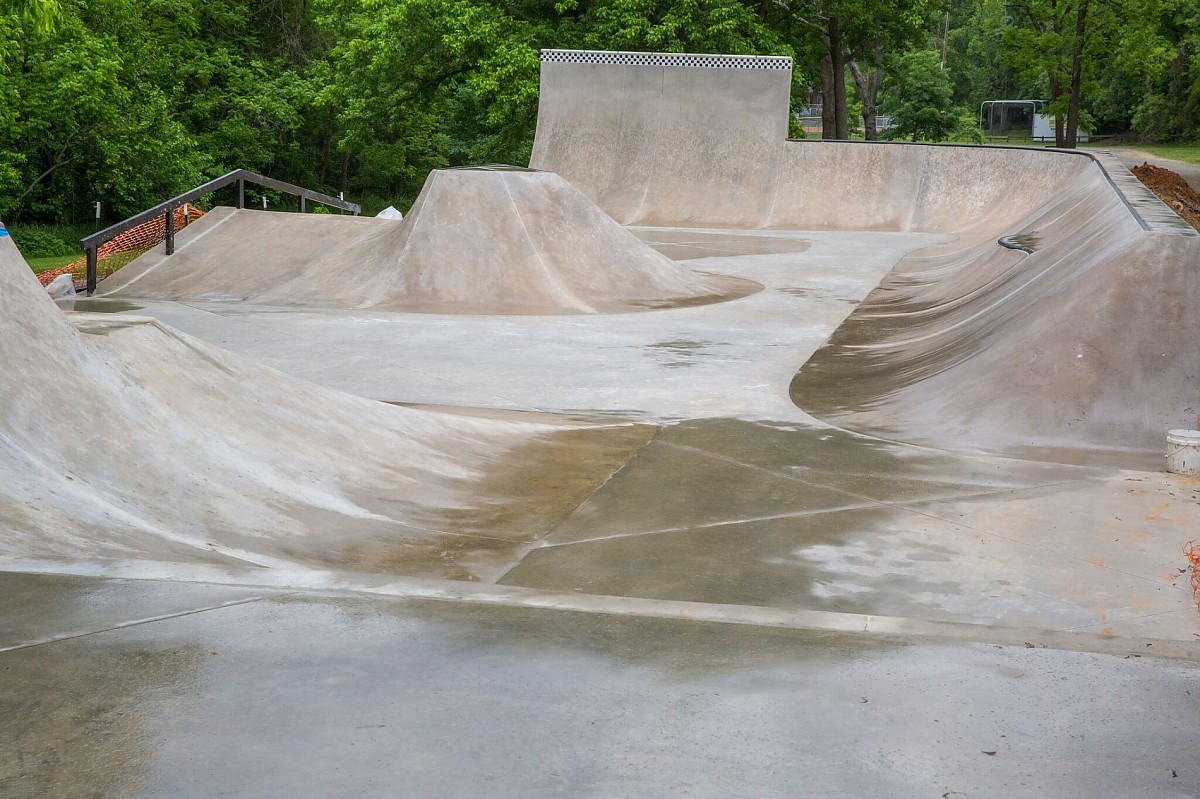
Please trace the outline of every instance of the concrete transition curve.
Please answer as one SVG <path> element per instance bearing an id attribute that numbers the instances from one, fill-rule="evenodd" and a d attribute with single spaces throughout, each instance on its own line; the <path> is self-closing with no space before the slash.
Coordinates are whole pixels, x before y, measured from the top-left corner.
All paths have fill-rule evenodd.
<path id="1" fill-rule="evenodd" d="M 390 406 L 306 383 L 207 345 L 146 318 L 73 313 L 74 326 L 50 300 L 8 237 L 0 237 L 0 336 L 11 345 L 0 351 L 0 555 L 130 558 L 193 563 L 344 566 L 387 573 L 395 562 L 437 577 L 471 578 L 581 500 L 649 435 L 644 427 L 628 426 L 586 429 L 576 425 L 465 417 Z M 576 479 L 545 488 L 534 478 L 549 467 L 577 469 Z"/>
<path id="2" fill-rule="evenodd" d="M 798 374 L 792 386 L 793 400 L 804 409 L 845 426 L 913 441 L 1037 455 L 1044 448 L 1085 450 L 1092 459 L 1106 451 L 1160 460 L 1167 428 L 1195 426 L 1200 403 L 1200 239 L 1110 157 L 1041 149 L 786 140 L 790 63 L 787 59 L 543 50 L 538 131 L 530 165 L 561 174 L 622 224 L 811 230 L 916 231 L 948 234 L 954 240 L 906 256 Z"/>
<path id="3" fill-rule="evenodd" d="M 218 208 L 178 235 L 176 253 L 167 258 L 161 247 L 141 257 L 100 284 L 101 294 L 156 299 L 235 299 L 268 304 L 454 313 L 523 314 L 612 312 L 706 302 L 742 296 L 761 288 L 750 281 L 692 272 L 653 250 L 611 219 L 579 191 L 554 174 L 507 166 L 433 171 L 404 221 L 324 215 L 301 215 Z"/>

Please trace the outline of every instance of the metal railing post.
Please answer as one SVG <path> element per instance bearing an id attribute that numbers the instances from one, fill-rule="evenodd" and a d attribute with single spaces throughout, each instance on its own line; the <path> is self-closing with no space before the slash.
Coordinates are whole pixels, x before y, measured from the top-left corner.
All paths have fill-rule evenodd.
<path id="1" fill-rule="evenodd" d="M 86 294 L 89 296 L 93 295 L 96 289 L 97 283 L 98 255 L 97 251 L 98 247 L 94 246 L 87 249 L 86 266 Z"/>
<path id="2" fill-rule="evenodd" d="M 245 182 L 242 178 L 237 181 L 237 198 L 236 209 L 243 209 L 245 205 L 245 189 L 244 191 Z"/>
<path id="3" fill-rule="evenodd" d="M 165 254 L 169 256 L 173 254 L 175 249 L 175 225 L 173 209 L 168 209 L 165 216 Z"/>
<path id="4" fill-rule="evenodd" d="M 306 213 L 306 200 L 305 196 L 301 193 L 299 200 L 299 209 L 300 213 Z"/>

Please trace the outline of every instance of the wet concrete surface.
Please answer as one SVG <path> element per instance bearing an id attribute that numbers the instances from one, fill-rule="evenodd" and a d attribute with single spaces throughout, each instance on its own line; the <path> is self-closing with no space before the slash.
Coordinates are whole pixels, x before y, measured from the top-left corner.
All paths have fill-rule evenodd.
<path id="1" fill-rule="evenodd" d="M 487 496 L 536 498 L 483 520 L 475 510 L 448 524 L 478 537 L 433 537 L 407 550 L 391 539 L 356 547 L 343 543 L 299 560 L 314 568 L 491 583 L 534 590 L 661 601 L 889 617 L 1046 630 L 1077 630 L 1187 641 L 1200 634 L 1180 551 L 1190 529 L 1200 529 L 1200 493 L 1182 477 L 1064 464 L 1062 448 L 1006 458 L 912 446 L 835 429 L 807 415 L 788 395 L 789 379 L 894 262 L 917 245 L 954 247 L 943 237 L 879 234 L 759 232 L 641 228 L 636 233 L 654 246 L 699 245 L 744 253 L 704 261 L 765 285 L 760 294 L 713 306 L 604 317 L 444 318 L 426 315 L 298 312 L 251 306 L 158 304 L 153 307 L 194 333 L 344 389 L 404 396 L 409 404 L 460 405 L 460 414 L 545 422 L 548 411 L 576 410 L 569 418 L 639 419 L 652 423 L 620 432 L 565 432 L 560 443 L 509 458 L 492 469 Z M 853 398 L 855 382 L 847 379 L 821 396 Z M 602 470 L 579 468 L 587 462 L 610 464 Z"/>
<path id="2" fill-rule="evenodd" d="M 1187 529 L 1200 529 L 1200 483 L 1182 478 L 1009 459 L 969 457 L 903 446 L 830 429 L 800 429 L 723 420 L 667 426 L 618 473 L 525 555 L 500 582 L 558 591 L 783 608 L 795 608 L 1041 628 L 1112 630 L 1111 623 L 1178 641 L 1200 636 L 1200 624 L 1179 552 Z"/>
<path id="3" fill-rule="evenodd" d="M 906 252 L 947 239 L 930 234 L 764 232 L 752 235 L 735 232 L 634 228 L 635 234 L 659 249 L 683 241 L 724 248 L 707 252 L 693 267 L 755 282 L 765 289 L 730 302 L 636 313 L 562 316 L 478 316 L 311 310 L 225 302 L 145 302 L 138 314 L 151 315 L 180 330 L 306 380 L 380 400 L 425 405 L 453 405 L 576 414 L 613 413 L 652 422 L 702 417 L 737 417 L 792 421 L 809 419 L 788 397 L 787 383 L 803 363 Z M 697 347 L 670 345 L 696 341 Z"/>
<path id="4" fill-rule="evenodd" d="M 143 305 L 125 300 L 96 297 L 76 296 L 58 300 L 58 305 L 65 310 L 92 313 L 113 313 L 136 312 L 143 309 Z"/>
<path id="5" fill-rule="evenodd" d="M 6 797 L 81 796 L 322 796 L 405 795 L 426 797 L 691 796 L 1193 796 L 1200 790 L 1197 667 L 1193 662 L 992 645 L 949 645 L 917 640 L 876 640 L 844 634 L 360 597 L 278 596 L 0 653 L 0 793 Z M 23 602 L 0 600 L 0 620 L 39 613 L 64 601 L 86 608 L 98 590 L 110 598 L 147 589 L 122 581 L 25 577 Z M 200 607 L 212 601 L 207 589 L 186 584 L 175 589 Z M 30 583 L 54 579 L 57 585 L 31 601 Z"/>
<path id="6" fill-rule="evenodd" d="M 837 429 L 808 416 L 788 395 L 793 374 L 902 255 L 946 238 L 903 234 L 774 233 L 761 235 L 644 229 L 637 233 L 657 248 L 684 248 L 706 268 L 759 281 L 764 291 L 729 303 L 605 317 L 458 317 L 288 311 L 265 306 L 153 303 L 138 309 L 287 371 L 368 396 L 512 422 L 643 421 L 611 431 L 568 431 L 492 464 L 478 495 L 493 498 L 452 523 L 485 536 L 463 548 L 430 538 L 416 552 L 382 539 L 372 547 L 301 540 L 291 569 L 108 559 L 0 559 L 0 796 L 797 796 L 1148 796 L 1200 794 L 1196 684 L 1200 623 L 1180 547 L 1200 528 L 1200 481 L 1154 472 L 1057 462 L 1061 449 L 1008 458 L 913 446 Z M 108 329 L 102 319 L 79 316 L 77 329 Z"/>

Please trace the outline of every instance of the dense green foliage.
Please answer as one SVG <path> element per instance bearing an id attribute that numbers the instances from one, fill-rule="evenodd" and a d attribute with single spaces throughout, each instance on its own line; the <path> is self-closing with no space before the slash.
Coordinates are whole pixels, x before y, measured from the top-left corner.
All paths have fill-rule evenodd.
<path id="1" fill-rule="evenodd" d="M 367 211 L 412 200 L 431 167 L 488 162 L 523 163 L 528 158 L 536 115 L 540 47 L 781 54 L 796 58 L 795 105 L 807 102 L 810 88 L 824 93 L 826 136 L 875 135 L 876 112 L 892 117 L 891 138 L 960 139 L 982 100 L 1033 96 L 1048 100 L 1060 119 L 1074 113 L 1092 131 L 1141 134 L 1167 142 L 1200 137 L 1200 0 L 675 0 L 0 0 L 0 214 L 12 222 L 88 222 L 94 201 L 102 199 L 109 222 L 240 166 L 360 201 Z"/>
<path id="2" fill-rule="evenodd" d="M 892 60 L 884 86 L 884 105 L 890 111 L 891 125 L 885 132 L 888 138 L 908 139 L 912 141 L 944 141 L 951 138 L 957 133 L 960 123 L 959 114 L 954 107 L 949 73 L 941 68 L 938 55 L 930 50 L 914 50 L 897 55 Z"/>

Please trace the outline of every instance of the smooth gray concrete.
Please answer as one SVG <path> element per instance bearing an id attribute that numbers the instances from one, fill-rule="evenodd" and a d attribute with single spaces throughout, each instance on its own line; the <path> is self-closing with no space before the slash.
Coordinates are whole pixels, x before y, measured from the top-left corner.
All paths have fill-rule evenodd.
<path id="1" fill-rule="evenodd" d="M 616 415 L 654 426 L 620 456 L 609 477 L 580 492 L 560 492 L 557 509 L 487 548 L 453 549 L 438 571 L 410 554 L 370 569 L 414 577 L 443 576 L 552 592 L 979 625 L 977 639 L 991 626 L 1040 631 L 1076 631 L 1190 642 L 1200 631 L 1181 551 L 1188 528 L 1200 529 L 1197 487 L 1184 478 L 1127 470 L 1146 462 L 1117 451 L 1088 466 L 1063 463 L 1078 451 L 1047 447 L 1036 460 L 965 454 L 880 440 L 833 428 L 805 414 L 789 397 L 789 380 L 895 261 L 914 247 L 950 241 L 930 234 L 737 232 L 638 228 L 639 237 L 699 270 L 710 267 L 763 284 L 761 292 L 724 304 L 623 315 L 491 317 L 300 311 L 217 303 L 158 303 L 124 313 L 153 313 L 198 336 L 333 388 L 437 406 L 474 405 L 470 413 L 520 421 L 533 411 Z M 314 567 L 367 571 L 363 564 L 329 558 L 305 561 Z"/>
<path id="2" fill-rule="evenodd" d="M 0 442 L 0 554 L 82 556 L 278 566 L 297 563 L 387 571 L 397 558 L 408 568 L 419 563 L 431 575 L 468 579 L 557 521 L 600 484 L 653 434 L 654 428 L 615 420 L 586 422 L 540 417 L 501 420 L 394 407 L 307 383 L 206 344 L 143 316 L 82 314 L 69 323 L 39 285 L 8 237 L 0 237 L 0 325 L 17 345 L 0 350 Z"/>
<path id="3" fill-rule="evenodd" d="M 652 421 L 721 416 L 796 421 L 810 418 L 788 398 L 788 384 L 795 372 L 906 252 L 947 239 L 923 234 L 861 234 L 635 229 L 637 236 L 695 270 L 716 272 L 765 286 L 764 290 L 734 301 L 641 313 L 549 316 L 443 315 L 304 310 L 238 303 L 199 302 L 171 303 L 144 301 L 116 306 L 114 310 L 151 315 L 178 329 L 301 378 L 349 392 L 391 402 L 492 407 L 560 412 L 611 413 Z M 76 300 L 61 307 L 104 310 L 112 300 Z"/>
<path id="4" fill-rule="evenodd" d="M 0 654 L 0 793 L 7 797 L 82 796 L 416 796 L 427 797 L 800 796 L 1193 796 L 1199 791 L 1197 665 L 1146 654 L 1099 655 L 1023 646 L 961 645 L 641 618 L 368 598 L 307 596 L 265 598 Z M 89 604 L 94 593 L 145 592 L 141 584 L 78 579 L 47 595 L 51 607 Z M 44 602 L 0 602 L 0 620 L 42 612 Z M 212 600 L 201 588 L 179 587 L 199 607 Z"/>

